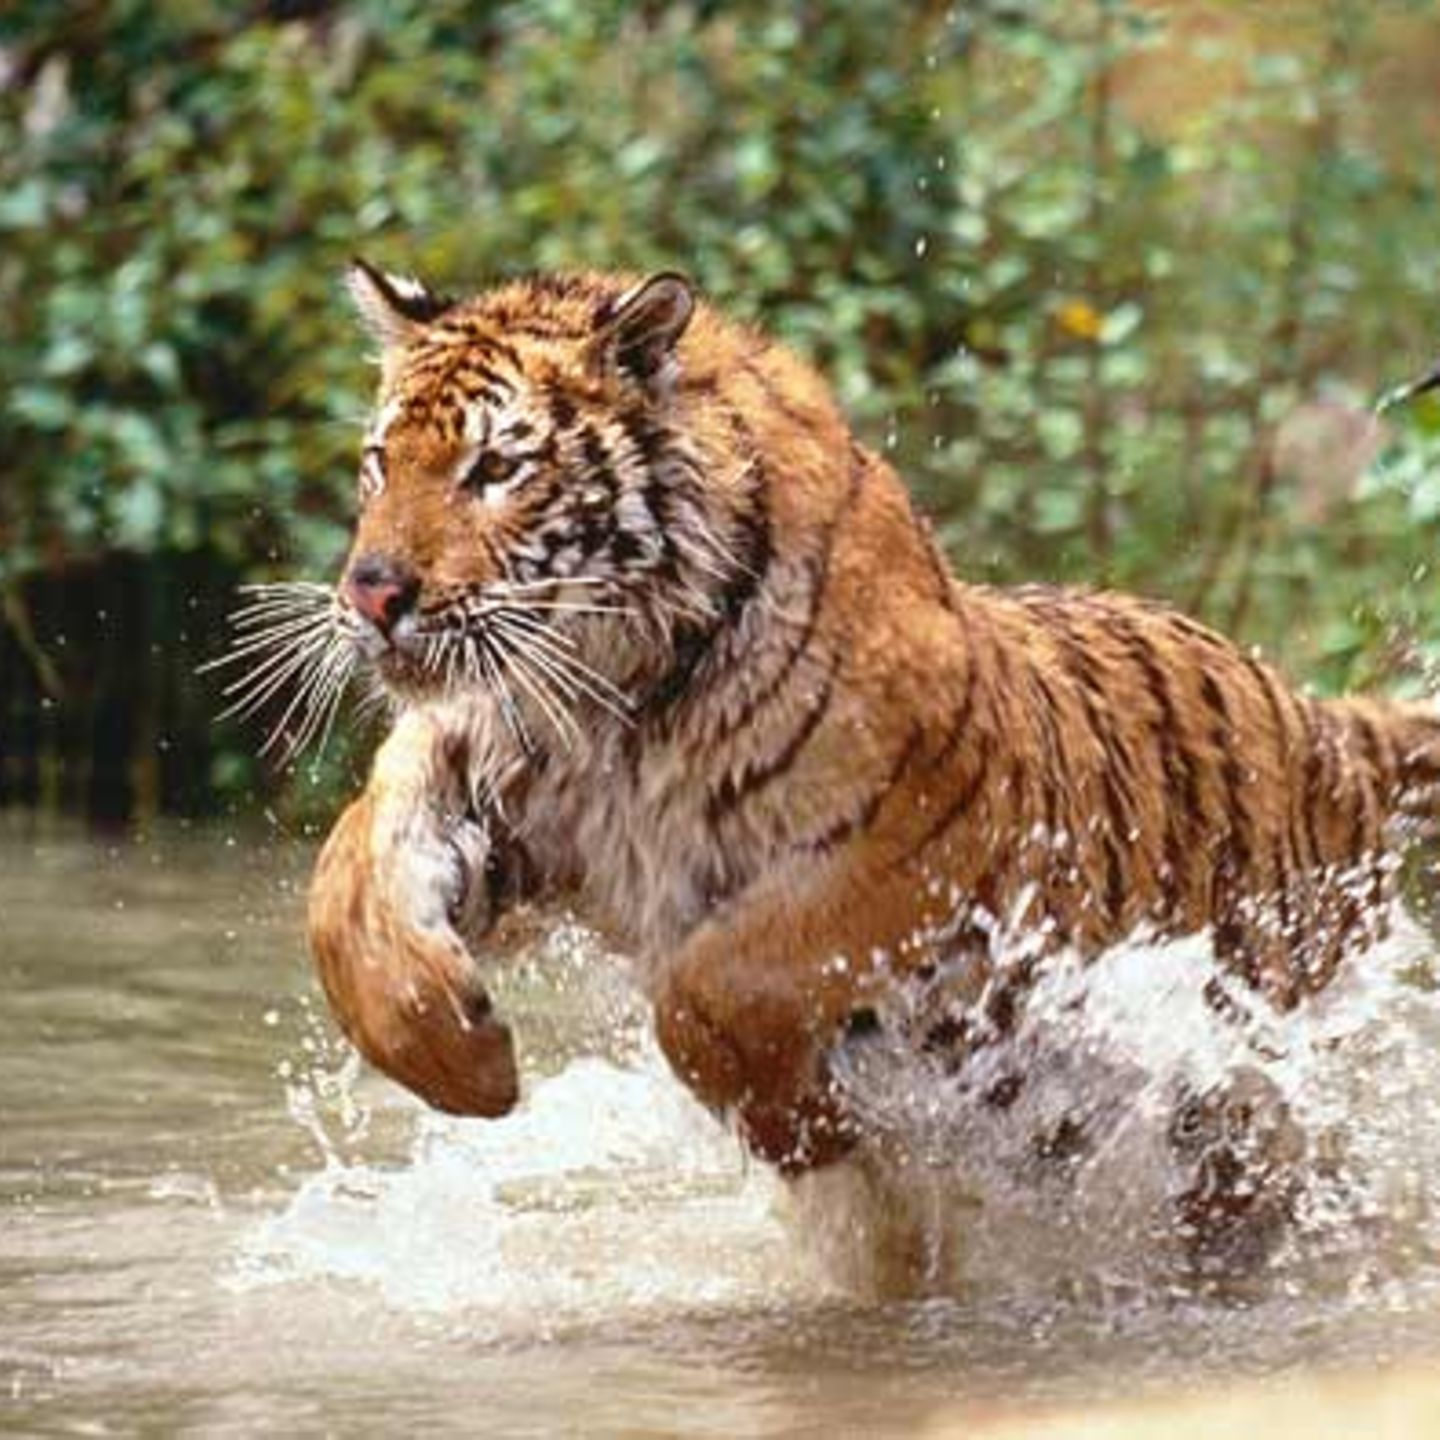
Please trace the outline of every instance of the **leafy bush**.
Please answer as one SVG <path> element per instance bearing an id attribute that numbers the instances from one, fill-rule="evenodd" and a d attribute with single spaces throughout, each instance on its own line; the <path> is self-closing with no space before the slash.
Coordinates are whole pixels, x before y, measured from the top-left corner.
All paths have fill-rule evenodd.
<path id="1" fill-rule="evenodd" d="M 1274 651 L 1322 686 L 1414 680 L 1440 645 L 1440 581 L 1431 562 L 1440 522 L 1440 407 L 1419 405 L 1383 434 L 1368 417 L 1373 393 L 1433 359 L 1440 21 L 1427 4 L 1216 7 L 1133 0 L 974 0 L 965 6 L 540 0 L 482 6 L 444 0 L 234 6 L 206 0 L 59 7 L 29 0 L 0 18 L 0 393 L 0 589 L 14 618 L 41 577 L 65 577 L 114 553 L 208 555 L 217 575 L 328 573 L 343 546 L 357 431 L 370 379 L 336 279 L 352 252 L 462 288 L 521 270 L 579 265 L 687 268 L 727 308 L 764 321 L 823 365 L 868 439 L 889 447 L 934 514 L 962 572 L 983 580 L 1039 576 L 1123 584 L 1170 597 Z M 210 772 L 222 789 L 253 783 L 231 733 Z M 54 654 L 38 621 L 29 648 L 84 677 L 84 658 Z"/>

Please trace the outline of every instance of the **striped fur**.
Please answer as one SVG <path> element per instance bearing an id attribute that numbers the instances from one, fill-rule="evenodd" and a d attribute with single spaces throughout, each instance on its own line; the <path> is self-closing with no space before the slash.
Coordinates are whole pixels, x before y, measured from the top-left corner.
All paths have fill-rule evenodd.
<path id="1" fill-rule="evenodd" d="M 366 440 L 354 557 L 382 554 L 419 576 L 416 615 L 368 649 L 403 708 L 382 764 L 327 846 L 312 893 L 312 940 L 341 1022 L 372 1059 L 444 1109 L 482 1109 L 452 1077 L 474 1062 L 463 1033 L 407 997 L 406 935 L 456 951 L 449 913 L 420 922 L 425 882 L 394 883 L 407 847 L 454 854 L 462 827 L 482 827 L 487 859 L 469 878 L 516 901 L 560 897 L 646 963 L 661 1043 L 680 1076 L 763 1156 L 793 1171 L 837 1157 L 856 1137 L 825 1070 L 837 1038 L 884 1019 L 898 990 L 946 978 L 953 1001 L 928 1038 L 963 1053 L 1010 1026 L 1035 967 L 1062 942 L 1090 954 L 1142 928 L 1166 936 L 1212 927 L 1220 955 L 1264 999 L 1283 1009 L 1319 989 L 1383 921 L 1408 818 L 1426 815 L 1440 772 L 1440 725 L 1430 707 L 1301 697 L 1265 666 L 1190 619 L 1133 597 L 1032 587 L 1001 591 L 955 581 L 891 467 L 855 441 L 823 382 L 790 352 L 696 304 L 681 281 L 584 275 L 536 277 L 463 302 L 373 318 L 385 295 L 372 287 L 362 305 L 385 346 L 377 420 Z M 561 672 L 572 655 L 595 680 L 564 695 L 532 655 L 529 682 L 455 664 L 502 593 L 517 615 L 536 592 L 576 605 L 504 623 L 552 627 L 548 659 Z M 434 1059 L 428 1074 L 392 1063 L 397 1034 Z M 485 1098 L 514 1092 L 507 1049 Z M 481 995 L 476 961 L 445 983 Z"/>

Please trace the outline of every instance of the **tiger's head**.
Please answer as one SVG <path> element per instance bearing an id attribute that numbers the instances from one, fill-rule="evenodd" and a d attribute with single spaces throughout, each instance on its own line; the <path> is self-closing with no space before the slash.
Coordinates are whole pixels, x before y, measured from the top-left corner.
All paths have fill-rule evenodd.
<path id="1" fill-rule="evenodd" d="M 549 276 L 520 281 L 462 302 L 356 261 L 347 279 L 360 316 L 380 348 L 381 384 L 360 456 L 357 527 L 336 595 L 339 625 L 401 702 L 472 684 L 490 688 L 535 728 L 570 724 L 579 705 L 624 708 L 648 643 L 663 645 L 679 621 L 715 611 L 717 589 L 734 570 L 729 517 L 694 434 L 682 423 L 681 342 L 698 308 L 691 286 L 667 272 L 636 282 L 611 276 Z"/>

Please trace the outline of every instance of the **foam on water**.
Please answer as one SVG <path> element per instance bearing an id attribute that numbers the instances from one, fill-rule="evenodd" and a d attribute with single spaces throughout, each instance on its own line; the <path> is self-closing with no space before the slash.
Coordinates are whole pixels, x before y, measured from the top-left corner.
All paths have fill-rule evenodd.
<path id="1" fill-rule="evenodd" d="M 883 1036 L 851 1047 L 836 1060 L 837 1076 L 877 1137 L 856 1159 L 790 1186 L 745 1159 L 733 1138 L 686 1095 L 648 1039 L 611 1058 L 572 1057 L 500 1122 L 459 1122 L 417 1112 L 407 1154 L 398 1163 L 342 1158 L 336 1153 L 247 1238 L 234 1281 L 246 1287 L 323 1279 L 371 1285 L 396 1307 L 455 1312 L 498 1335 L 678 1307 L 747 1306 L 848 1292 L 939 1291 L 1055 1299 L 1154 1292 L 1180 1276 L 1174 1200 L 1187 1175 L 1173 1138 L 1179 1096 L 1208 1093 L 1239 1075 L 1301 1135 L 1299 1219 L 1265 1267 L 1289 1286 L 1380 1284 L 1438 1248 L 1424 1193 L 1440 1159 L 1440 1013 L 1421 982 L 1431 945 L 1404 922 L 1389 939 L 1353 961 L 1322 996 L 1290 1015 L 1226 1021 L 1202 995 L 1208 978 L 1223 983 L 1205 939 L 1124 945 L 1092 964 L 1049 963 L 1012 1041 L 979 1054 L 955 1076 Z M 998 1079 L 1019 1073 L 1025 1082 L 1005 1107 L 979 1101 Z"/>
<path id="2" fill-rule="evenodd" d="M 463 1310 L 490 1318 L 497 1331 L 552 1325 L 624 1311 L 769 1300 L 802 1282 L 785 1255 L 786 1236 L 771 1212 L 778 1181 L 746 1160 L 734 1139 L 695 1104 L 669 1074 L 657 1052 L 646 1047 L 624 1064 L 592 1057 L 575 1058 L 558 1074 L 539 1082 L 516 1113 L 495 1123 L 462 1122 L 431 1115 L 419 1116 L 408 1160 L 396 1166 L 334 1162 L 306 1180 L 280 1213 L 265 1221 L 247 1241 L 238 1280 L 247 1285 L 320 1277 L 370 1283 L 394 1305 L 425 1310 Z"/>

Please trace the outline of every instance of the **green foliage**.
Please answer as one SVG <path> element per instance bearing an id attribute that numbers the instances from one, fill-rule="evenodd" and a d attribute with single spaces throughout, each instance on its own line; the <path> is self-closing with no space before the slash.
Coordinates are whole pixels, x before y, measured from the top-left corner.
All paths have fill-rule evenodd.
<path id="1" fill-rule="evenodd" d="M 1366 419 L 1372 394 L 1433 358 L 1439 113 L 1431 66 L 1417 63 L 1408 89 L 1396 55 L 1440 56 L 1440 24 L 1428 6 L 1339 0 L 1307 7 L 1200 7 L 1125 0 L 976 0 L 957 6 L 632 0 L 402 0 L 238 6 L 205 0 L 67 6 L 23 0 L 0 17 L 0 451 L 0 588 L 111 553 L 206 552 L 249 574 L 327 574 L 345 542 L 357 431 L 371 378 L 336 280 L 353 252 L 459 289 L 524 269 L 576 266 L 688 268 L 724 306 L 769 324 L 823 365 L 867 437 L 889 447 L 935 516 L 962 572 L 980 578 L 1049 577 L 1123 584 L 1170 597 L 1272 650 L 1323 685 L 1394 681 L 1440 656 L 1440 408 L 1423 402 L 1382 433 Z"/>

